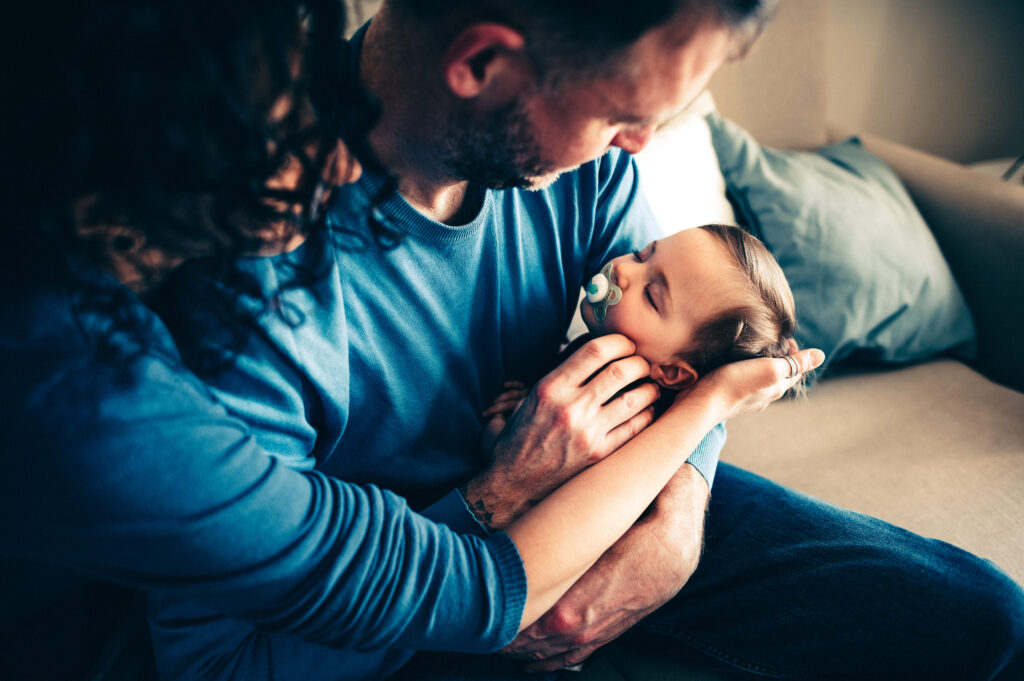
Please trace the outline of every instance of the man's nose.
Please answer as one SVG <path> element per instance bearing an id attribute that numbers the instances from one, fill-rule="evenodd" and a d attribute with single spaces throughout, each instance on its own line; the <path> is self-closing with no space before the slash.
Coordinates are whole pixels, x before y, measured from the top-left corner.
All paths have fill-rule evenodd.
<path id="1" fill-rule="evenodd" d="M 627 128 L 619 131 L 612 141 L 612 146 L 618 147 L 631 154 L 637 154 L 646 147 L 653 136 L 656 127 L 652 124 L 637 128 Z"/>

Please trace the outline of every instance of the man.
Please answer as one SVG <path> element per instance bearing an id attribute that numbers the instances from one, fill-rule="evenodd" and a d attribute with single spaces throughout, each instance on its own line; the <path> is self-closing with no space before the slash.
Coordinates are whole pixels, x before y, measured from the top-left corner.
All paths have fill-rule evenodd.
<path id="1" fill-rule="evenodd" d="M 628 396 L 636 415 L 620 430 L 594 432 L 567 442 L 544 437 L 549 425 L 535 418 L 529 398 L 487 461 L 478 460 L 479 414 L 508 377 L 533 382 L 550 370 L 582 282 L 607 256 L 646 243 L 652 219 L 640 197 L 630 153 L 643 149 L 657 125 L 696 97 L 720 63 L 744 50 L 769 12 L 765 4 L 727 1 L 642 3 L 623 14 L 619 3 L 488 0 L 390 0 L 353 42 L 363 82 L 380 101 L 382 114 L 369 143 L 396 183 L 399 194 L 388 193 L 388 177 L 368 174 L 332 206 L 339 247 L 311 242 L 287 258 L 248 264 L 247 271 L 266 285 L 293 268 L 324 271 L 324 285 L 312 295 L 280 299 L 308 323 L 296 328 L 268 321 L 231 371 L 210 379 L 223 398 L 277 452 L 346 480 L 377 483 L 400 492 L 427 515 L 468 533 L 504 528 L 598 452 L 617 446 L 648 421 L 652 392 L 638 388 Z M 535 670 L 553 670 L 577 664 L 639 622 L 644 634 L 668 636 L 750 672 L 789 677 L 916 675 L 1009 679 L 1019 661 L 1022 592 L 1004 574 L 961 551 L 822 504 L 731 467 L 715 469 L 723 431 L 714 430 L 638 524 L 571 588 L 555 608 L 507 648 L 508 655 L 531 659 Z M 158 655 L 183 675 L 216 659 L 229 678 L 234 663 L 253 679 L 290 655 L 295 667 L 330 675 L 327 654 L 250 630 L 196 632 L 194 624 L 209 616 L 176 603 L 156 601 L 154 627 Z M 406 677 L 487 678 L 501 662 L 443 656 L 411 664 Z M 373 240 L 355 216 L 368 197 L 381 200 L 371 220 L 385 237 Z M 194 311 L 178 309 L 168 316 L 186 344 Z M 210 291 L 208 273 L 198 264 L 181 285 Z M 705 541 L 704 518 L 713 479 L 715 484 Z M 695 574 L 704 541 L 709 549 Z M 837 611 L 850 623 L 836 626 Z"/>
<path id="2" fill-rule="evenodd" d="M 440 222 L 462 224 L 478 205 L 471 192 L 477 187 L 539 189 L 614 146 L 633 154 L 645 147 L 658 125 L 698 95 L 721 62 L 745 49 L 769 15 L 771 3 L 754 3 L 729 26 L 714 3 L 652 2 L 623 18 L 621 3 L 496 3 L 518 22 L 536 22 L 533 41 L 511 26 L 483 21 L 465 27 L 475 11 L 490 19 L 476 3 L 387 2 L 366 33 L 361 62 L 366 84 L 380 98 L 385 115 L 370 136 L 384 163 L 398 176 L 401 194 L 420 212 Z M 673 596 L 697 566 L 713 461 L 703 477 L 694 465 L 684 466 L 657 506 L 674 509 L 672 513 L 652 513 L 590 572 L 549 616 L 522 635 L 509 652 L 551 659 L 537 668 L 549 669 L 575 664 Z M 495 527 L 503 527 L 527 505 L 535 488 L 503 484 L 503 477 L 523 467 L 525 462 L 500 460 L 495 467 L 466 484 L 467 501 Z M 416 117 L 388 116 L 388 111 L 406 111 L 412 102 L 446 102 L 417 111 Z M 424 62 L 434 68 L 433 79 L 395 64 Z M 620 35 L 600 43 L 613 15 Z M 535 349 L 539 354 L 552 352 L 557 327 L 547 331 L 548 347 Z M 640 584 L 633 578 L 639 568 L 649 577 Z"/>

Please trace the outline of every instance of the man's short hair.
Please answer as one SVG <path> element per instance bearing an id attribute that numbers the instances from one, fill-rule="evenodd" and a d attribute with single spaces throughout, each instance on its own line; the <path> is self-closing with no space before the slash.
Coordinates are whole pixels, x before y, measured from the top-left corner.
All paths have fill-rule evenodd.
<path id="1" fill-rule="evenodd" d="M 627 5 L 621 0 L 390 0 L 390 6 L 406 12 L 418 22 L 442 29 L 441 39 L 450 39 L 468 24 L 483 21 L 499 22 L 522 32 L 527 39 L 527 50 L 543 78 L 562 76 L 603 76 L 614 72 L 625 50 L 647 32 L 677 17 L 711 18 L 729 29 L 736 38 L 736 54 L 742 54 L 759 34 L 774 12 L 778 0 L 645 0 Z"/>

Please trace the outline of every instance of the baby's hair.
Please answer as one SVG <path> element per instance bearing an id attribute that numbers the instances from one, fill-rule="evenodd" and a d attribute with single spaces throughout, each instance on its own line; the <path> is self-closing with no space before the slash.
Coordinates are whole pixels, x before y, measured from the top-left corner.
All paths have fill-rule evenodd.
<path id="1" fill-rule="evenodd" d="M 717 237 L 728 249 L 736 266 L 746 282 L 749 302 L 725 310 L 701 326 L 695 333 L 691 347 L 679 354 L 702 376 L 716 368 L 729 362 L 761 357 L 780 358 L 790 354 L 790 343 L 796 328 L 795 304 L 791 289 L 781 268 L 766 246 L 760 240 L 735 225 L 709 224 L 698 227 Z"/>

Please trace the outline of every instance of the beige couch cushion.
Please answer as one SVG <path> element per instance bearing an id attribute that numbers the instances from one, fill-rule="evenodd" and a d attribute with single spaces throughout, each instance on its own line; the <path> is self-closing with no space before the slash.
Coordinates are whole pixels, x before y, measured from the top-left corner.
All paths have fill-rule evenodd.
<path id="1" fill-rule="evenodd" d="M 722 459 L 843 507 L 873 515 L 926 536 L 940 538 L 994 561 L 1024 584 L 1024 395 L 996 384 L 959 362 L 944 360 L 886 372 L 854 374 L 826 379 L 803 399 L 784 400 L 763 412 L 731 421 Z"/>

